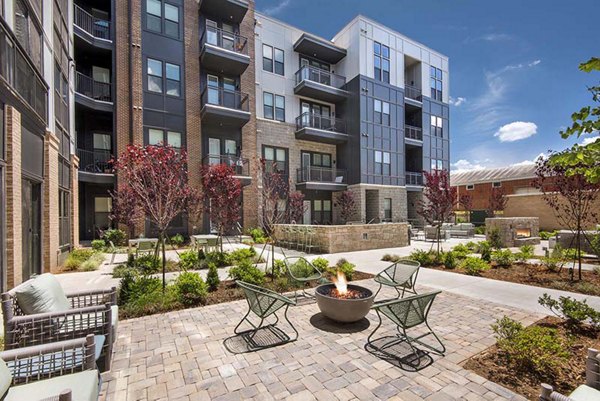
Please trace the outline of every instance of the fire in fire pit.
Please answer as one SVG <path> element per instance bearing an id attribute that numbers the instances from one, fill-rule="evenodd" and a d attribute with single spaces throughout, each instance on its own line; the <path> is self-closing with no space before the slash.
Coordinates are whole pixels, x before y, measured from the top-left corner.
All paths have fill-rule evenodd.
<path id="1" fill-rule="evenodd" d="M 516 228 L 515 231 L 515 237 L 519 239 L 523 238 L 527 238 L 531 237 L 531 229 L 527 228 Z"/>
<path id="2" fill-rule="evenodd" d="M 329 318 L 336 321 L 346 323 L 359 321 L 369 312 L 374 300 L 374 295 L 372 291 L 366 288 L 356 285 L 348 284 L 345 275 L 339 271 L 333 284 L 325 284 L 316 288 L 315 293 L 318 306 L 322 313 Z"/>

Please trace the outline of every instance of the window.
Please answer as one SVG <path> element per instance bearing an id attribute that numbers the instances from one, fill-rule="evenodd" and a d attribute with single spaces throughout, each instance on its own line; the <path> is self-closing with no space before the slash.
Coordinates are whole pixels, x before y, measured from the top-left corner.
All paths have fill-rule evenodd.
<path id="1" fill-rule="evenodd" d="M 390 104 L 374 98 L 374 122 L 380 124 L 388 126 L 390 125 Z"/>
<path id="2" fill-rule="evenodd" d="M 391 154 L 388 152 L 375 151 L 375 174 L 380 175 L 391 175 Z"/>
<path id="3" fill-rule="evenodd" d="M 101 150 L 110 151 L 112 147 L 111 144 L 111 137 L 109 134 L 99 133 L 94 133 L 93 136 L 93 144 L 94 150 Z"/>
<path id="4" fill-rule="evenodd" d="M 182 149 L 182 136 L 181 132 L 171 131 L 165 131 L 161 129 L 151 128 L 148 131 L 148 144 L 157 146 L 166 144 L 172 147 L 177 150 Z"/>
<path id="5" fill-rule="evenodd" d="M 171 146 L 177 150 L 182 148 L 182 134 L 179 132 L 171 131 L 167 131 L 167 144 Z"/>
<path id="6" fill-rule="evenodd" d="M 442 118 L 437 116 L 431 115 L 431 135 L 438 137 L 443 137 L 443 122 Z"/>
<path id="7" fill-rule="evenodd" d="M 166 63 L 166 91 L 167 95 L 179 97 L 181 93 L 180 92 L 180 66 L 174 64 Z"/>
<path id="8" fill-rule="evenodd" d="M 467 184 L 466 186 L 466 190 L 474 190 L 474 184 Z"/>
<path id="9" fill-rule="evenodd" d="M 158 93 L 162 93 L 163 91 L 162 79 L 163 75 L 162 67 L 162 63 L 163 62 L 149 58 L 147 60 L 148 89 L 148 90 L 154 92 Z"/>
<path id="10" fill-rule="evenodd" d="M 14 4 L 14 32 L 17 38 L 27 53 L 32 59 L 39 71 L 42 71 L 42 33 L 39 27 L 34 21 L 27 5 L 23 0 L 16 0 Z"/>
<path id="11" fill-rule="evenodd" d="M 263 69 L 264 71 L 273 72 L 273 49 L 272 47 L 267 45 L 263 45 Z"/>
<path id="12" fill-rule="evenodd" d="M 273 94 L 265 92 L 263 94 L 263 100 L 264 108 L 263 115 L 265 119 L 274 119 L 274 105 Z"/>
<path id="13" fill-rule="evenodd" d="M 164 34 L 173 37 L 179 37 L 179 7 L 171 4 L 165 3 L 159 0 L 146 0 L 146 28 L 151 31 Z"/>
<path id="14" fill-rule="evenodd" d="M 274 48 L 274 71 L 275 73 L 283 76 L 284 74 L 284 51 L 276 48 Z"/>
<path id="15" fill-rule="evenodd" d="M 374 79 L 387 83 L 391 82 L 390 81 L 390 51 L 389 47 L 382 44 L 378 42 L 374 42 Z"/>
<path id="16" fill-rule="evenodd" d="M 383 202 L 384 216 L 384 220 L 387 221 L 392 221 L 392 199 L 390 198 L 384 198 Z"/>
<path id="17" fill-rule="evenodd" d="M 382 114 L 383 112 L 383 119 L 382 124 L 388 126 L 390 125 L 390 120 L 391 122 L 390 115 L 390 104 L 386 102 L 385 102 L 382 103 L 383 109 Z"/>
<path id="18" fill-rule="evenodd" d="M 442 70 L 432 66 L 430 68 L 430 78 L 431 94 L 431 98 L 442 102 Z"/>
<path id="19" fill-rule="evenodd" d="M 502 185 L 502 183 L 500 182 L 493 182 L 492 185 L 493 188 L 500 188 Z"/>
<path id="20" fill-rule="evenodd" d="M 382 122 L 382 103 L 380 100 L 374 99 L 374 122 L 377 123 L 381 124 Z"/>
<path id="21" fill-rule="evenodd" d="M 147 29 L 157 32 L 161 32 L 162 5 L 160 0 L 146 0 L 146 25 Z"/>
<path id="22" fill-rule="evenodd" d="M 383 159 L 381 151 L 375 151 L 375 174 L 380 175 L 382 174 L 382 159 Z"/>
<path id="23" fill-rule="evenodd" d="M 275 120 L 283 122 L 285 121 L 285 97 L 283 96 L 275 95 Z"/>
<path id="24" fill-rule="evenodd" d="M 267 45 L 263 45 L 263 71 L 273 72 L 279 75 L 284 75 L 284 51 L 280 49 Z"/>
<path id="25" fill-rule="evenodd" d="M 94 223 L 97 229 L 107 229 L 110 225 L 109 215 L 112 211 L 112 197 L 94 197 Z"/>
<path id="26" fill-rule="evenodd" d="M 149 138 L 148 143 L 150 145 L 160 145 L 164 144 L 164 134 L 162 130 L 156 129 L 150 129 L 148 130 L 149 134 Z"/>
<path id="27" fill-rule="evenodd" d="M 274 168 L 275 170 L 281 173 L 287 174 L 287 149 L 265 146 L 263 149 L 263 156 L 265 160 L 265 166 L 267 172 L 272 172 Z"/>
<path id="28" fill-rule="evenodd" d="M 317 224 L 330 224 L 332 219 L 332 204 L 331 200 L 327 199 L 320 200 L 312 200 L 313 218 L 313 222 Z"/>
<path id="29" fill-rule="evenodd" d="M 443 161 L 438 159 L 431 159 L 431 170 L 443 170 Z"/>
<path id="30" fill-rule="evenodd" d="M 59 244 L 61 247 L 69 245 L 71 241 L 70 218 L 70 192 L 60 189 L 59 190 Z"/>
<path id="31" fill-rule="evenodd" d="M 175 37 L 179 37 L 179 7 L 169 4 L 165 4 L 165 34 L 169 36 Z"/>
<path id="32" fill-rule="evenodd" d="M 391 156 L 389 152 L 383 152 L 383 175 L 387 175 L 387 176 L 391 175 Z"/>
<path id="33" fill-rule="evenodd" d="M 275 95 L 267 92 L 263 92 L 263 103 L 264 107 L 263 112 L 263 117 L 266 119 L 274 119 L 278 121 L 285 122 L 285 96 Z"/>

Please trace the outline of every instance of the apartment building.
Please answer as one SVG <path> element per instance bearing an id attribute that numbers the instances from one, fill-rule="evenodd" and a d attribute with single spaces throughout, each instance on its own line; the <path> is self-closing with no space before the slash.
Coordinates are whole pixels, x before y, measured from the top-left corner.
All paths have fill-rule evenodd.
<path id="1" fill-rule="evenodd" d="M 340 222 L 335 198 L 342 190 L 354 191 L 357 204 L 354 220 L 364 222 L 401 221 L 417 217 L 416 206 L 422 195 L 422 170 L 449 168 L 449 78 L 447 57 L 376 22 L 362 16 L 356 17 L 331 40 L 324 39 L 262 14 L 256 13 L 256 80 L 257 154 L 290 177 L 291 184 L 305 194 L 304 223 L 328 224 Z"/>
<path id="2" fill-rule="evenodd" d="M 18 284 L 35 274 L 55 270 L 72 246 L 78 242 L 77 216 L 71 206 L 77 203 L 77 158 L 74 154 L 72 65 L 73 39 L 70 17 L 71 2 L 67 0 L 0 0 L 0 248 L 1 286 L 3 290 Z"/>

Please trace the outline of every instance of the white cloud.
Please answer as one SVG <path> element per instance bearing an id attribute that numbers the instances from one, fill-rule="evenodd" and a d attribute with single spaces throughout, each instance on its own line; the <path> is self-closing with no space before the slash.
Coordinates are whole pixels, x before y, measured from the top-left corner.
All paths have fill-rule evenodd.
<path id="1" fill-rule="evenodd" d="M 479 163 L 481 162 L 477 161 L 472 162 L 464 159 L 461 159 L 451 165 L 453 167 L 452 170 L 453 173 L 457 173 L 476 170 L 481 170 L 487 168 L 483 165 Z"/>
<path id="2" fill-rule="evenodd" d="M 267 15 L 275 15 L 279 13 L 289 6 L 291 4 L 291 0 L 281 0 L 279 3 L 267 8 L 263 10 L 263 13 Z"/>
<path id="3" fill-rule="evenodd" d="M 597 141 L 599 138 L 600 140 L 600 136 L 596 136 L 594 137 L 584 138 L 580 145 L 582 146 L 586 146 Z"/>
<path id="4" fill-rule="evenodd" d="M 537 161 L 537 160 L 541 158 L 545 159 L 548 156 L 544 153 L 541 153 L 532 160 L 525 160 L 521 162 L 511 164 L 511 166 L 519 166 L 534 165 Z"/>
<path id="5" fill-rule="evenodd" d="M 522 140 L 531 137 L 537 133 L 537 126 L 535 123 L 529 122 L 516 121 L 502 126 L 493 136 L 498 137 L 501 142 L 512 142 Z"/>
<path id="6" fill-rule="evenodd" d="M 533 61 L 528 64 L 528 67 L 532 67 L 537 65 L 541 63 L 541 60 L 539 59 L 537 59 Z"/>
<path id="7" fill-rule="evenodd" d="M 482 39 L 486 41 L 499 41 L 508 40 L 512 38 L 512 36 L 508 34 L 502 33 L 490 33 L 492 34 L 488 34 L 481 36 L 481 40 Z"/>
<path id="8" fill-rule="evenodd" d="M 456 98 L 450 97 L 449 103 L 454 106 L 457 107 L 458 107 L 467 102 L 467 99 L 464 97 L 458 97 Z"/>

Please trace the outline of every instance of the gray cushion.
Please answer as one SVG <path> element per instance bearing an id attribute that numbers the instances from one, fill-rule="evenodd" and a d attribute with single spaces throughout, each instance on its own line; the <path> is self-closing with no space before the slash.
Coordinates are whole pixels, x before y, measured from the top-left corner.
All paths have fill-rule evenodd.
<path id="1" fill-rule="evenodd" d="M 62 312 L 70 309 L 71 305 L 64 292 L 60 284 L 52 274 L 46 273 L 31 279 L 14 289 L 19 307 L 27 314 L 33 314 L 51 312 Z"/>
<path id="2" fill-rule="evenodd" d="M 575 389 L 568 397 L 576 401 L 596 401 L 600 399 L 600 391 L 586 385 L 581 385 Z"/>
<path id="3" fill-rule="evenodd" d="M 56 377 L 27 384 L 15 386 L 11 387 L 4 401 L 20 401 L 29 400 L 33 401 L 52 396 L 56 396 L 66 389 L 71 389 L 72 393 L 72 401 L 98 401 L 98 371 L 94 370 L 87 371 Z"/>
<path id="4" fill-rule="evenodd" d="M 8 367 L 4 361 L 4 360 L 0 359 L 0 399 L 6 393 L 10 386 L 12 381 L 12 377 L 10 369 Z"/>

